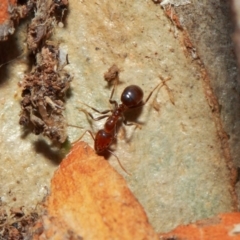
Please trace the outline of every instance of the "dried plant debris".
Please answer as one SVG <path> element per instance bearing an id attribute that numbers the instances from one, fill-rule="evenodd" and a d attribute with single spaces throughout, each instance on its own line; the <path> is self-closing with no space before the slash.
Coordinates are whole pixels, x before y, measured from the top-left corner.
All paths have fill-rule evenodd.
<path id="1" fill-rule="evenodd" d="M 0 3 L 0 41 L 2 41 L 7 40 L 9 35 L 13 34 L 15 30 L 14 24 L 14 22 L 16 26 L 19 21 L 19 19 L 23 18 L 27 15 L 30 10 L 29 6 L 27 4 L 25 5 L 21 5 L 17 3 L 21 1 L 11 0 L 1 0 Z"/>
<path id="2" fill-rule="evenodd" d="M 36 60 L 36 64 L 30 73 L 26 75 L 22 84 L 23 89 L 22 96 L 23 98 L 21 102 L 20 124 L 30 128 L 34 134 L 42 134 L 50 139 L 55 143 L 62 143 L 67 139 L 66 130 L 66 122 L 63 115 L 65 95 L 70 83 L 71 79 L 70 75 L 66 72 L 62 70 L 64 63 L 63 57 L 67 62 L 67 54 L 62 50 L 61 52 L 56 44 L 50 42 L 46 43 L 50 37 L 53 30 L 57 23 L 62 21 L 64 14 L 67 10 L 68 0 L 29 0 L 28 3 L 34 9 L 35 15 L 28 28 L 27 41 L 29 50 L 34 54 Z"/>
<path id="3" fill-rule="evenodd" d="M 184 5 L 191 4 L 191 1 L 189 0 L 153 0 L 154 3 L 160 3 L 161 6 L 164 7 L 167 5 L 171 5 L 176 7 Z"/>
<path id="4" fill-rule="evenodd" d="M 53 29 L 56 24 L 56 23 L 61 22 L 67 9 L 68 4 L 68 0 L 31 0 L 32 4 L 34 5 L 35 11 L 35 16 L 32 20 L 31 23 L 28 28 L 27 43 L 30 50 L 35 53 L 37 49 L 39 49 L 46 39 L 48 39 L 53 31 Z"/>
<path id="5" fill-rule="evenodd" d="M 14 33 L 15 27 L 21 18 L 25 18 L 28 14 L 34 10 L 35 16 L 29 26 L 27 42 L 29 47 L 32 51 L 36 51 L 40 44 L 42 40 L 47 39 L 51 33 L 56 23 L 61 22 L 67 9 L 68 4 L 68 0 L 26 0 L 24 5 L 22 2 L 24 1 L 10 0 L 1 0 L 0 7 L 0 41 L 7 40 L 8 36 Z"/>
<path id="6" fill-rule="evenodd" d="M 114 81 L 118 82 L 119 80 L 119 75 L 120 69 L 116 66 L 118 65 L 114 64 L 108 69 L 108 71 L 104 73 L 104 79 L 109 83 L 113 81 Z"/>
<path id="7" fill-rule="evenodd" d="M 6 40 L 9 34 L 12 34 L 14 31 L 14 26 L 13 21 L 12 19 L 14 14 L 11 14 L 11 12 L 15 12 L 16 7 L 16 3 L 17 2 L 13 1 L 2 0 L 0 10 L 0 40 Z"/>
<path id="8" fill-rule="evenodd" d="M 8 214 L 4 208 L 0 208 L 0 239 L 26 239 L 29 235 L 29 229 L 36 223 L 39 218 L 39 216 L 37 212 L 33 212 L 29 214 L 25 214 L 22 207 L 18 208 L 12 208 Z"/>
<path id="9" fill-rule="evenodd" d="M 25 75 L 22 85 L 23 89 L 22 95 L 20 119 L 19 124 L 29 128 L 37 135 L 42 133 L 54 142 L 62 143 L 67 139 L 66 130 L 66 121 L 63 114 L 64 107 L 64 103 L 66 92 L 69 88 L 71 77 L 68 73 L 63 70 L 63 65 L 59 66 L 59 47 L 53 44 L 47 43 L 41 50 L 41 52 L 36 55 L 37 64 L 36 65 L 29 74 Z"/>

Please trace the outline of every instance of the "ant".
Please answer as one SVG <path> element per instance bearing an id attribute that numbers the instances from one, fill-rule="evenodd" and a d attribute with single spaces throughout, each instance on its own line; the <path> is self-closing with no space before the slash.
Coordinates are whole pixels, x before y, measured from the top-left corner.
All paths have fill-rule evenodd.
<path id="1" fill-rule="evenodd" d="M 124 112 L 144 106 L 149 100 L 155 90 L 161 85 L 162 88 L 163 84 L 164 86 L 166 81 L 171 80 L 169 78 L 160 83 L 150 92 L 145 101 L 143 101 L 143 95 L 144 97 L 143 91 L 139 86 L 135 85 L 131 85 L 125 88 L 122 93 L 121 98 L 121 102 L 119 105 L 116 100 L 112 100 L 113 95 L 116 87 L 115 83 L 110 96 L 109 102 L 114 106 L 113 110 L 106 110 L 102 112 L 84 103 L 83 104 L 95 111 L 104 115 L 99 117 L 94 118 L 92 114 L 88 112 L 84 109 L 79 109 L 90 116 L 93 120 L 97 121 L 102 119 L 107 118 L 103 128 L 99 130 L 95 136 L 93 134 L 90 130 L 86 130 L 82 135 L 77 141 L 78 141 L 84 136 L 86 132 L 90 133 L 90 134 L 94 141 L 94 149 L 97 154 L 101 154 L 106 151 L 107 151 L 114 155 L 117 159 L 119 164 L 123 170 L 127 173 L 127 172 L 120 162 L 118 158 L 113 152 L 109 150 L 110 145 L 111 145 L 116 137 L 116 130 L 119 119 L 122 119 L 122 122 L 126 125 L 139 125 L 135 123 L 128 123 L 124 117 Z"/>

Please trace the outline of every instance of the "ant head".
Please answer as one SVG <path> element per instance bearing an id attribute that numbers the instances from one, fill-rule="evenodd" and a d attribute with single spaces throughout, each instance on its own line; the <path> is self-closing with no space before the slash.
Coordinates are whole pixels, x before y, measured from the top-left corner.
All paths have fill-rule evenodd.
<path id="1" fill-rule="evenodd" d="M 139 86 L 135 85 L 131 85 L 127 87 L 126 87 L 123 92 L 121 96 L 121 100 L 123 104 L 129 108 L 135 107 L 142 102 L 143 98 L 143 92 L 141 88 Z"/>

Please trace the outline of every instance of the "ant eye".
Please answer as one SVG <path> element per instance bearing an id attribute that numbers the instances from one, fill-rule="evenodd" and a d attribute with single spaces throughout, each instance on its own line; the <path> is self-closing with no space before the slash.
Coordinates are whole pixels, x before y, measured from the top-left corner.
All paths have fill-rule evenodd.
<path id="1" fill-rule="evenodd" d="M 126 87 L 123 92 L 121 96 L 121 100 L 124 105 L 130 108 L 133 107 L 137 106 L 143 99 L 143 93 L 142 89 L 138 86 L 134 85 L 129 85 L 131 86 Z"/>

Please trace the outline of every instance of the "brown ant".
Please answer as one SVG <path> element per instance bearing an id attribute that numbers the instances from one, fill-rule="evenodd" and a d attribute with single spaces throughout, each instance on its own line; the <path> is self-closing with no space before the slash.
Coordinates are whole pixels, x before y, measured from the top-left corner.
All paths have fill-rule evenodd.
<path id="1" fill-rule="evenodd" d="M 114 85 L 109 101 L 114 107 L 113 110 L 106 110 L 102 112 L 84 103 L 83 104 L 89 107 L 93 110 L 99 113 L 105 115 L 95 118 L 94 118 L 92 114 L 88 112 L 84 109 L 79 109 L 89 115 L 93 120 L 97 121 L 102 119 L 107 118 L 107 119 L 102 130 L 101 128 L 94 137 L 93 133 L 89 130 L 85 131 L 82 135 L 77 141 L 78 141 L 84 136 L 86 132 L 90 133 L 94 141 L 94 149 L 97 154 L 101 154 L 105 151 L 107 151 L 114 155 L 117 159 L 119 164 L 124 171 L 127 172 L 120 162 L 117 156 L 108 149 L 113 142 L 116 136 L 116 129 L 119 118 L 123 120 L 121 121 L 126 125 L 138 125 L 135 123 L 127 123 L 124 117 L 124 113 L 126 111 L 144 106 L 148 101 L 152 95 L 155 90 L 161 85 L 162 88 L 163 84 L 164 86 L 166 81 L 170 80 L 170 78 L 163 81 L 163 83 L 159 83 L 149 94 L 145 101 L 143 101 L 143 95 L 144 97 L 143 91 L 139 86 L 135 85 L 131 85 L 125 88 L 122 93 L 121 98 L 121 102 L 119 105 L 116 100 L 111 100 L 115 90 L 116 84 Z M 111 112 L 111 114 L 107 113 Z M 69 125 L 72 126 L 74 125 Z"/>

